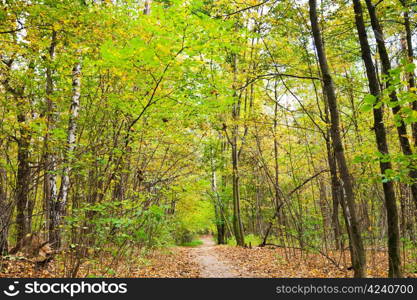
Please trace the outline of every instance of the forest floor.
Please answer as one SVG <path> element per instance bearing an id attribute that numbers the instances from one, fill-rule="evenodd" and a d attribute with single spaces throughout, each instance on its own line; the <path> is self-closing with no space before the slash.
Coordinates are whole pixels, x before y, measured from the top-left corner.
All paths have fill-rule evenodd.
<path id="1" fill-rule="evenodd" d="M 177 247 L 173 248 L 169 251 L 156 252 L 154 257 L 151 258 L 149 265 L 139 270 L 138 277 L 165 277 L 188 278 L 192 277 L 205 278 L 247 278 L 256 277 L 244 267 L 239 264 L 232 263 L 228 258 L 222 256 L 222 254 L 219 250 L 222 246 L 216 245 L 212 236 L 202 236 L 198 239 L 203 243 L 196 247 Z"/>
<path id="2" fill-rule="evenodd" d="M 200 271 L 200 277 L 205 278 L 231 278 L 244 277 L 248 278 L 255 277 L 244 267 L 238 266 L 233 264 L 229 260 L 224 258 L 220 258 L 220 254 L 217 250 L 218 247 L 211 236 L 203 236 L 199 239 L 203 242 L 200 246 L 190 249 L 193 258 L 199 267 Z"/>
<path id="3" fill-rule="evenodd" d="M 267 247 L 253 247 L 245 248 L 226 245 L 217 245 L 212 236 L 203 236 L 199 238 L 203 244 L 196 247 L 174 247 L 158 249 L 149 253 L 144 257 L 135 262 L 130 259 L 121 259 L 117 261 L 117 266 L 112 273 L 103 273 L 97 269 L 90 268 L 91 262 L 87 260 L 80 269 L 77 277 L 122 277 L 145 278 L 281 278 L 300 278 L 348 278 L 353 276 L 353 272 L 350 267 L 350 260 L 348 252 L 330 251 L 325 255 L 315 252 L 302 251 L 296 248 Z M 58 271 L 58 263 L 53 261 L 47 267 L 37 271 L 31 263 L 26 260 L 8 259 L 0 260 L 0 277 L 62 277 L 62 273 Z M 387 258 L 386 251 L 369 251 L 368 256 L 368 277 L 387 277 Z M 417 270 L 412 268 L 406 268 L 405 277 L 417 277 Z M 101 265 L 110 259 L 103 258 Z M 413 261 L 408 261 L 409 266 L 413 265 Z"/>
<path id="4" fill-rule="evenodd" d="M 181 278 L 188 277 L 211 278 L 328 278 L 348 278 L 353 277 L 353 271 L 350 267 L 350 258 L 348 252 L 330 251 L 325 255 L 318 253 L 303 251 L 295 248 L 267 247 L 256 247 L 246 248 L 215 244 L 213 237 L 209 236 L 201 236 L 202 245 L 195 247 L 175 247 L 168 253 L 160 254 L 152 259 L 149 266 L 141 269 L 139 273 L 139 277 L 172 277 Z M 368 251 L 368 277 L 387 277 L 387 256 L 385 251 Z M 417 270 L 405 270 L 405 277 L 417 277 Z"/>

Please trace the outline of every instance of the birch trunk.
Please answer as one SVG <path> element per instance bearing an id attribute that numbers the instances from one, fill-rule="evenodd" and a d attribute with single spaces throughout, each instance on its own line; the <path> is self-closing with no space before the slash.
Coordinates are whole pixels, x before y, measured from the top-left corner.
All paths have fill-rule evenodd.
<path id="1" fill-rule="evenodd" d="M 61 240 L 60 227 L 63 215 L 64 215 L 67 201 L 70 184 L 70 177 L 72 157 L 76 146 L 77 126 L 77 120 L 80 106 L 81 86 L 81 62 L 77 62 L 73 67 L 72 76 L 72 101 L 70 109 L 70 116 L 68 128 L 67 143 L 67 150 L 65 154 L 60 190 L 56 203 L 51 203 L 50 224 L 50 242 L 55 248 L 59 248 L 61 245 Z"/>
<path id="2" fill-rule="evenodd" d="M 145 15 L 150 15 L 151 7 L 151 0 L 146 0 L 145 3 L 144 14 Z"/>
<path id="3" fill-rule="evenodd" d="M 57 202 L 57 186 L 56 163 L 56 155 L 54 149 L 49 148 L 50 134 L 55 128 L 56 122 L 56 109 L 55 104 L 52 98 L 54 90 L 54 85 L 52 76 L 53 74 L 52 68 L 50 64 L 53 62 L 55 54 L 56 38 L 56 33 L 54 30 L 52 34 L 50 46 L 48 50 L 49 54 L 49 61 L 47 62 L 46 75 L 46 88 L 45 86 L 46 98 L 45 100 L 46 106 L 47 132 L 44 138 L 44 162 L 45 166 L 44 187 L 44 199 L 46 215 L 46 228 L 50 228 L 49 221 L 50 217 L 51 204 Z M 47 239 L 49 239 L 49 231 L 48 235 Z"/>

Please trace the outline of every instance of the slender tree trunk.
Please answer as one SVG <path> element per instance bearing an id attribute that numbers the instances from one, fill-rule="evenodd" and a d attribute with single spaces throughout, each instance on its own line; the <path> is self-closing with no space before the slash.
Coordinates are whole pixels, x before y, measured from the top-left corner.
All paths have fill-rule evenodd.
<path id="1" fill-rule="evenodd" d="M 244 246 L 243 226 L 241 220 L 240 197 L 239 174 L 239 166 L 237 146 L 237 130 L 233 129 L 233 134 L 232 140 L 233 138 L 232 151 L 232 165 L 233 171 L 232 175 L 233 197 L 233 226 L 237 245 Z"/>
<path id="2" fill-rule="evenodd" d="M 317 18 L 316 4 L 316 0 L 309 0 L 310 8 L 310 18 L 314 40 L 317 51 L 320 66 L 323 78 L 324 89 L 328 103 L 331 120 L 331 126 L 330 130 L 337 163 L 338 163 L 342 185 L 349 213 L 348 219 L 352 234 L 351 238 L 352 262 L 355 277 L 366 277 L 366 257 L 356 213 L 356 206 L 351 176 L 350 176 L 346 160 L 340 132 L 340 127 L 339 114 L 337 106 L 337 101 L 333 81 L 329 69 L 326 54 L 323 46 L 321 34 Z"/>
<path id="3" fill-rule="evenodd" d="M 8 254 L 8 233 L 10 224 L 11 204 L 7 200 L 7 174 L 6 170 L 0 167 L 0 256 Z"/>
<path id="4" fill-rule="evenodd" d="M 400 249 L 400 237 L 398 217 L 398 208 L 394 198 L 390 201 L 386 201 L 388 232 L 389 271 L 389 277 L 402 277 Z M 382 65 L 383 74 L 388 78 L 390 77 L 391 64 L 385 44 L 383 31 L 381 27 L 377 16 L 375 7 L 370 0 L 366 0 L 366 3 L 371 20 L 372 26 L 376 40 Z M 410 160 L 412 153 L 411 146 L 408 139 L 406 125 L 400 117 L 399 125 L 397 127 L 399 141 L 404 155 L 406 155 Z M 411 184 L 411 191 L 413 199 L 417 204 L 417 184 Z M 398 103 L 398 99 L 395 91 L 390 93 L 390 98 L 394 103 Z M 417 180 L 417 172 L 413 170 L 408 173 L 413 181 Z M 398 114 L 400 110 L 400 106 L 398 105 L 392 108 L 394 115 Z M 387 81 L 386 86 L 390 87 L 389 81 Z"/>
<path id="5" fill-rule="evenodd" d="M 17 249 L 20 249 L 20 242 L 22 241 L 26 234 L 30 232 L 27 221 L 28 219 L 28 200 L 30 177 L 29 150 L 30 142 L 30 135 L 25 125 L 26 119 L 26 115 L 22 108 L 17 117 L 20 127 L 20 136 L 18 140 L 18 162 L 16 182 L 16 235 Z M 21 108 L 23 99 L 20 97 L 14 97 L 17 103 Z"/>
<path id="6" fill-rule="evenodd" d="M 341 200 L 340 182 L 337 173 L 337 166 L 334 157 L 330 142 L 329 140 L 326 140 L 326 146 L 328 159 L 328 163 L 330 172 L 331 180 L 332 207 L 332 218 L 331 216 L 333 230 L 334 234 L 335 246 L 336 249 L 343 249 L 343 242 L 341 237 L 341 233 L 339 217 L 339 207 Z"/>
<path id="7" fill-rule="evenodd" d="M 146 0 L 145 3 L 144 13 L 145 15 L 149 15 L 151 11 L 151 0 Z"/>
<path id="8" fill-rule="evenodd" d="M 281 194 L 280 196 L 279 177 L 279 165 L 278 158 L 279 160 L 278 149 L 277 127 L 278 125 L 278 98 L 276 94 L 275 96 L 274 115 L 273 123 L 274 145 L 274 191 L 275 205 L 278 222 L 279 221 L 281 220 L 280 213 L 280 209 L 282 205 Z M 275 95 L 276 93 L 276 87 L 275 89 Z"/>
<path id="9" fill-rule="evenodd" d="M 241 219 L 240 198 L 239 168 L 239 162 L 238 139 L 239 126 L 238 124 L 240 112 L 240 99 L 235 90 L 234 97 L 234 101 L 232 109 L 232 114 L 233 124 L 231 132 L 231 138 L 230 145 L 231 143 L 232 173 L 233 201 L 233 228 L 236 241 L 238 246 L 244 246 L 244 238 L 243 227 Z M 232 66 L 234 77 L 234 85 L 237 80 L 237 55 L 233 53 L 232 58 Z M 234 90 L 237 87 L 233 86 Z"/>
<path id="10" fill-rule="evenodd" d="M 19 126 L 19 138 L 17 138 L 17 164 L 16 187 L 15 197 L 16 209 L 16 245 L 15 250 L 18 251 L 20 249 L 21 243 L 26 234 L 30 232 L 31 228 L 28 228 L 28 217 L 29 199 L 28 195 L 29 193 L 30 173 L 29 152 L 31 137 L 30 132 L 26 123 L 27 119 L 27 116 L 24 103 L 24 86 L 22 87 L 13 88 L 9 83 L 10 78 L 6 77 L 6 79 L 2 82 L 6 90 L 11 93 L 17 108 L 17 119 Z M 13 60 L 7 61 L 3 60 L 4 64 L 11 70 L 12 68 Z"/>
<path id="11" fill-rule="evenodd" d="M 78 114 L 80 105 L 81 89 L 81 62 L 77 62 L 73 67 L 72 78 L 72 101 L 70 111 L 70 116 L 68 128 L 67 147 L 64 159 L 64 166 L 59 195 L 56 202 L 51 204 L 50 237 L 50 241 L 56 249 L 61 246 L 61 236 L 60 227 L 62 218 L 64 214 L 68 197 L 68 193 L 70 185 L 70 175 L 72 158 L 76 146 L 77 122 Z"/>
<path id="12" fill-rule="evenodd" d="M 409 9 L 408 5 L 407 0 L 400 0 L 401 3 L 405 11 L 403 12 L 404 26 L 406 35 L 405 39 L 406 43 L 407 57 L 410 64 L 414 62 L 414 53 L 412 39 L 412 32 L 409 13 Z M 408 74 L 408 81 L 410 89 L 415 88 L 415 77 L 414 70 Z M 414 146 L 417 146 L 417 123 L 414 123 L 411 125 L 412 129 L 412 133 L 414 144 Z M 417 111 L 417 101 L 412 102 L 412 109 Z M 416 208 L 417 210 L 417 202 L 415 202 Z"/>
<path id="13" fill-rule="evenodd" d="M 376 72 L 372 58 L 363 17 L 363 13 L 362 6 L 359 0 L 353 0 L 353 3 L 355 15 L 355 21 L 361 48 L 362 56 L 366 70 L 371 94 L 379 100 L 380 96 L 380 89 Z M 399 249 L 398 239 L 395 235 L 395 233 L 398 229 L 398 224 L 395 226 L 396 221 L 391 218 L 396 218 L 396 200 L 393 183 L 390 181 L 384 181 L 383 184 L 385 204 L 390 217 L 387 216 L 391 227 L 391 232 L 389 235 L 389 254 L 390 276 L 395 276 L 394 271 L 399 272 L 400 265 L 398 266 L 399 253 L 397 253 L 397 248 Z M 382 106 L 373 109 L 374 119 L 374 127 L 378 151 L 385 156 L 389 154 L 385 128 L 383 121 L 383 115 Z M 392 169 L 391 161 L 380 160 L 380 169 L 382 174 L 385 174 L 386 170 Z"/>
<path id="14" fill-rule="evenodd" d="M 332 215 L 331 217 L 334 236 L 335 246 L 336 249 L 343 249 L 343 245 L 342 232 L 340 224 L 339 215 L 339 208 L 342 203 L 343 199 L 343 195 L 341 191 L 341 187 L 337 172 L 337 164 L 335 158 L 334 152 L 331 143 L 331 135 L 329 127 L 323 135 L 326 145 L 327 157 L 331 180 L 332 207 Z M 324 98 L 324 116 L 326 124 L 330 124 L 328 101 Z M 350 237 L 350 228 L 347 228 L 347 231 Z M 324 97 L 326 97 L 325 93 L 323 88 L 323 93 Z M 345 212 L 343 209 L 343 213 L 345 216 Z M 346 221 L 346 227 L 348 224 Z"/>
<path id="15" fill-rule="evenodd" d="M 52 34 L 50 46 L 48 50 L 49 54 L 49 58 L 47 62 L 46 75 L 46 86 L 45 90 L 46 94 L 46 106 L 47 132 L 44 138 L 44 162 L 45 166 L 44 187 L 44 199 L 46 215 L 46 228 L 49 228 L 49 221 L 50 217 L 49 215 L 51 208 L 51 203 L 55 203 L 57 200 L 57 186 L 56 163 L 56 157 L 55 150 L 49 147 L 50 133 L 54 130 L 56 123 L 56 108 L 52 96 L 54 91 L 53 74 L 51 63 L 53 62 L 55 54 L 56 40 L 56 33 L 54 30 Z M 49 231 L 47 239 L 49 240 Z"/>
<path id="16" fill-rule="evenodd" d="M 221 200 L 217 186 L 217 178 L 216 174 L 215 167 L 216 166 L 212 165 L 212 176 L 211 185 L 212 191 L 214 195 L 215 201 L 214 205 L 215 209 L 216 226 L 217 232 L 217 243 L 220 244 L 225 244 L 225 225 L 223 216 L 222 207 L 220 206 Z"/>

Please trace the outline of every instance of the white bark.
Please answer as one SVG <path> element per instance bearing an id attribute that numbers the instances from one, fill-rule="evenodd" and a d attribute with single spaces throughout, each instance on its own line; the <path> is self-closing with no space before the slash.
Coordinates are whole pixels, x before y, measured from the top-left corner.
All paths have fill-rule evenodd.
<path id="1" fill-rule="evenodd" d="M 145 15 L 149 15 L 151 10 L 151 0 L 146 0 L 145 3 L 144 13 Z"/>
<path id="2" fill-rule="evenodd" d="M 78 117 L 79 109 L 80 105 L 81 85 L 81 63 L 77 62 L 73 69 L 73 85 L 72 100 L 70 112 L 70 116 L 68 129 L 67 146 L 67 151 L 66 156 L 64 161 L 65 165 L 63 171 L 63 175 L 61 189 L 61 195 L 60 200 L 64 208 L 67 201 L 68 191 L 70 182 L 69 179 L 69 174 L 71 170 L 70 162 L 74 151 L 76 146 L 76 137 L 77 125 L 76 121 Z"/>
<path id="3" fill-rule="evenodd" d="M 47 108 L 48 132 L 44 138 L 45 146 L 45 162 L 46 166 L 45 183 L 45 201 L 47 214 L 46 217 L 46 228 L 50 229 L 50 213 L 51 207 L 56 203 L 58 195 L 57 190 L 56 162 L 57 160 L 55 151 L 48 148 L 48 141 L 50 133 L 55 129 L 57 120 L 56 109 L 56 105 L 52 99 L 53 91 L 54 93 L 53 70 L 49 64 L 46 71 L 46 98 L 45 100 Z M 51 39 L 51 43 L 48 51 L 49 53 L 49 63 L 53 62 L 55 57 L 56 37 L 56 32 L 53 31 Z M 49 235 L 47 237 L 49 240 Z"/>
<path id="4" fill-rule="evenodd" d="M 61 223 L 62 216 L 64 215 L 66 205 L 68 197 L 68 193 L 70 185 L 70 177 L 72 158 L 76 147 L 77 127 L 77 120 L 80 106 L 81 86 L 81 62 L 77 62 L 73 67 L 72 78 L 72 100 L 70 110 L 70 117 L 68 126 L 67 145 L 67 150 L 64 157 L 64 165 L 59 195 L 55 205 L 51 208 L 51 228 L 53 229 L 51 234 L 50 241 L 56 249 L 60 247 L 60 232 L 59 227 Z"/>

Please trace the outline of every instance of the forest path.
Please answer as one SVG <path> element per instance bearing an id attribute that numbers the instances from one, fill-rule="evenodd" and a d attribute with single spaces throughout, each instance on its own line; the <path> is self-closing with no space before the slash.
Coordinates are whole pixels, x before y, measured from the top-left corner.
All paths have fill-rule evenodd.
<path id="1" fill-rule="evenodd" d="M 190 249 L 191 253 L 194 258 L 195 262 L 200 266 L 200 278 L 224 278 L 251 277 L 251 273 L 243 271 L 232 264 L 226 260 L 220 258 L 216 251 L 216 247 L 220 247 L 215 244 L 212 236 L 201 236 L 200 239 L 203 243 L 203 244 L 197 247 Z"/>

